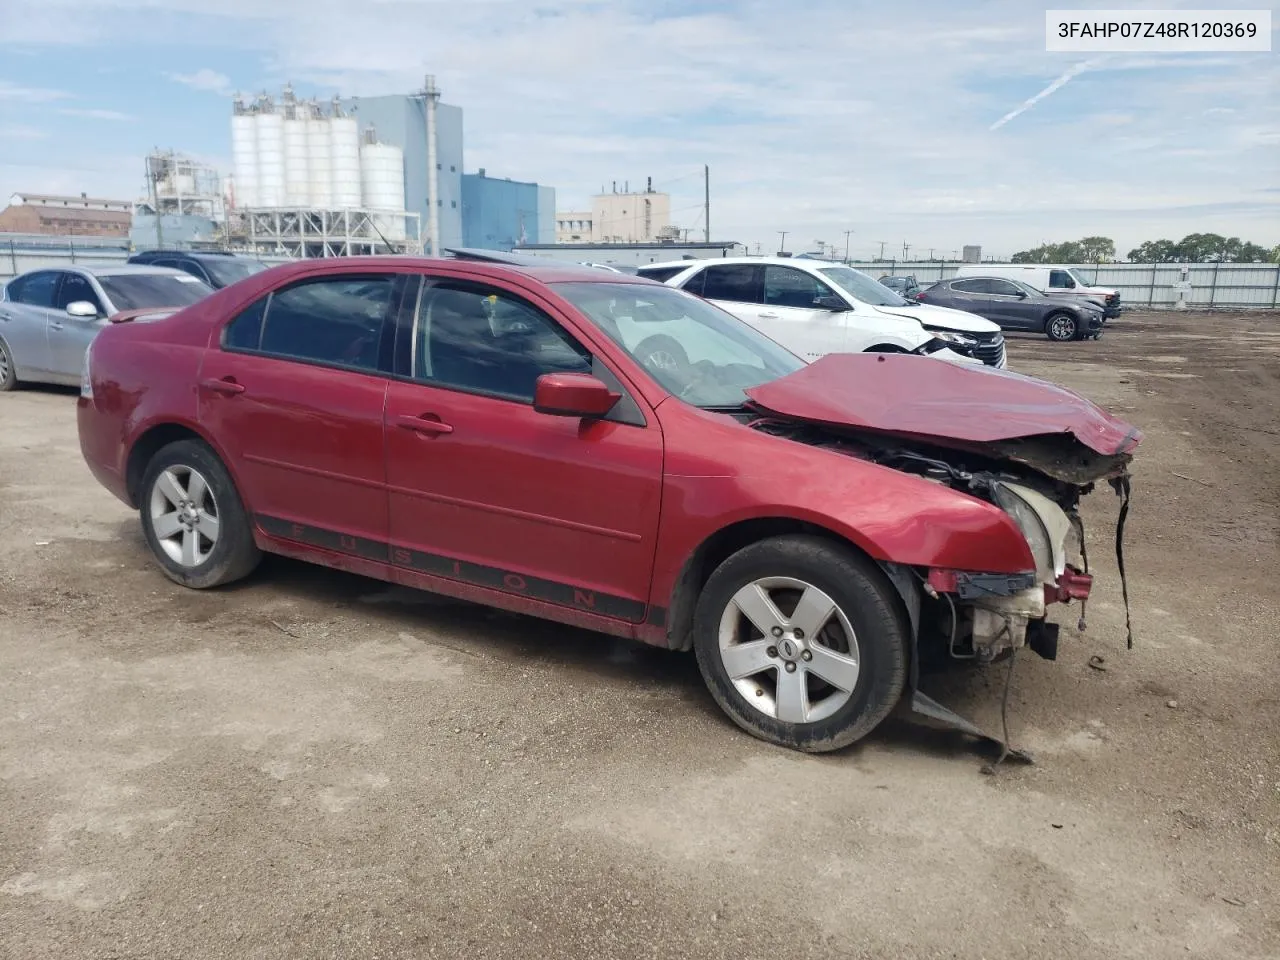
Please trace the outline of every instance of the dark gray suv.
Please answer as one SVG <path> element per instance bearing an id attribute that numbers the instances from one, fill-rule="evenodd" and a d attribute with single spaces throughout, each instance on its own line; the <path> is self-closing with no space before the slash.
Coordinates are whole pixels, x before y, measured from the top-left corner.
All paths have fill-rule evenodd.
<path id="1" fill-rule="evenodd" d="M 1003 330 L 1039 332 L 1056 341 L 1097 338 L 1101 336 L 1104 320 L 1103 309 L 1094 304 L 1074 298 L 1048 296 L 1023 282 L 1002 278 L 967 277 L 940 281 L 917 294 L 916 298 L 919 302 L 971 312 L 998 324 Z"/>

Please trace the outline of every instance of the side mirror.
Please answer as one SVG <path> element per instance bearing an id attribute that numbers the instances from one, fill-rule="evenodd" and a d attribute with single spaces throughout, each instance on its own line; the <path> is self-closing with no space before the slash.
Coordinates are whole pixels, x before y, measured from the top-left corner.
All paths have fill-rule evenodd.
<path id="1" fill-rule="evenodd" d="M 66 312 L 68 316 L 78 319 L 96 319 L 100 316 L 100 312 L 96 305 L 87 301 L 73 301 L 67 305 Z"/>
<path id="2" fill-rule="evenodd" d="M 1016 290 L 1015 296 L 1020 299 L 1026 299 L 1028 295 L 1024 290 Z"/>
<path id="3" fill-rule="evenodd" d="M 590 418 L 597 418 L 606 415 L 622 397 L 594 375 L 582 373 L 556 373 L 540 375 L 535 384 L 534 410 L 547 415 Z"/>
<path id="4" fill-rule="evenodd" d="M 815 298 L 814 303 L 814 308 L 828 310 L 834 312 L 844 312 L 850 309 L 848 305 L 842 298 L 832 295 L 826 295 Z"/>

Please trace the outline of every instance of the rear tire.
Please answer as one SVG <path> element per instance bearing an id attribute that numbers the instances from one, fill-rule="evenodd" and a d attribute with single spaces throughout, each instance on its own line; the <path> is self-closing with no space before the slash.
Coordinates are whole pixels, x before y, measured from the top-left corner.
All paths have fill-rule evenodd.
<path id="1" fill-rule="evenodd" d="M 15 363 L 6 343 L 0 338 L 0 392 L 14 390 L 18 385 Z"/>
<path id="2" fill-rule="evenodd" d="M 262 557 L 253 539 L 251 524 L 230 474 L 216 454 L 199 440 L 181 440 L 162 447 L 148 463 L 140 489 L 139 512 L 146 540 L 166 577 L 192 589 L 206 589 L 238 580 L 251 573 Z"/>
<path id="3" fill-rule="evenodd" d="M 1077 320 L 1072 314 L 1062 312 L 1052 314 L 1046 318 L 1044 330 L 1049 339 L 1058 342 L 1067 342 L 1076 339 L 1079 331 Z"/>
<path id="4" fill-rule="evenodd" d="M 815 536 L 789 535 L 762 540 L 733 554 L 714 572 L 703 589 L 695 611 L 694 647 L 700 671 L 714 699 L 736 724 L 759 739 L 806 752 L 825 752 L 845 747 L 869 733 L 891 712 L 903 693 L 908 660 L 909 632 L 896 592 L 874 565 L 848 548 Z"/>

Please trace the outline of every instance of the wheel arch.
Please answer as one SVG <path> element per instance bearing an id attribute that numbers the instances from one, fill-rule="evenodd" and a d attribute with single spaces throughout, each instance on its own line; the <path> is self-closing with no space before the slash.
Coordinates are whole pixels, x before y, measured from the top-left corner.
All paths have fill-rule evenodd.
<path id="1" fill-rule="evenodd" d="M 167 420 L 150 424 L 140 432 L 130 446 L 126 456 L 124 473 L 126 490 L 130 505 L 136 508 L 139 504 L 139 490 L 148 465 L 155 454 L 169 444 L 183 440 L 196 440 L 206 445 L 222 461 L 238 490 L 242 489 L 231 463 L 217 444 L 194 424 L 181 421 Z"/>
<path id="2" fill-rule="evenodd" d="M 777 536 L 802 534 L 822 539 L 856 554 L 880 571 L 880 563 L 857 543 L 833 530 L 813 522 L 787 516 L 768 516 L 740 520 L 722 527 L 704 539 L 686 558 L 672 588 L 666 613 L 667 644 L 670 649 L 686 651 L 692 648 L 694 614 L 700 594 L 714 570 L 730 556 L 748 545 Z M 896 597 L 899 592 L 886 575 L 885 580 Z M 904 602 L 902 609 L 904 618 L 908 612 Z"/>

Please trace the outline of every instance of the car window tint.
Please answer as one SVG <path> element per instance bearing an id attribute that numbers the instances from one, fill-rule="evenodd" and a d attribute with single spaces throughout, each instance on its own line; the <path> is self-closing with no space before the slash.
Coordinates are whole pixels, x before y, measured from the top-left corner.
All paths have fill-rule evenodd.
<path id="1" fill-rule="evenodd" d="M 434 384 L 532 402 L 537 378 L 544 374 L 562 372 L 592 373 L 592 356 L 541 310 L 504 292 L 478 287 L 449 284 L 427 288 L 420 301 L 415 334 L 414 377 Z"/>
<path id="2" fill-rule="evenodd" d="M 707 271 L 703 270 L 696 273 L 686 281 L 682 288 L 688 292 L 700 296 L 704 295 L 705 284 Z"/>
<path id="3" fill-rule="evenodd" d="M 52 307 L 54 302 L 55 288 L 59 275 L 57 271 L 46 271 L 29 275 L 23 282 L 16 293 L 10 287 L 10 295 L 12 299 L 27 305 L 39 307 Z"/>
<path id="4" fill-rule="evenodd" d="M 813 276 L 794 268 L 769 265 L 764 269 L 764 301 L 766 305 L 797 308 L 814 309 L 816 300 L 821 297 L 834 295 L 830 287 Z"/>
<path id="5" fill-rule="evenodd" d="M 223 336 L 223 344 L 226 349 L 246 351 L 258 351 L 260 347 L 263 322 L 270 296 L 260 299 L 236 316 L 226 327 Z"/>
<path id="6" fill-rule="evenodd" d="M 757 266 L 752 264 L 722 264 L 708 267 L 704 272 L 704 283 L 700 294 L 707 299 L 746 303 L 759 303 L 761 296 L 759 272 Z"/>
<path id="7" fill-rule="evenodd" d="M 641 267 L 637 272 L 639 276 L 659 282 L 664 282 L 688 268 L 684 266 L 676 266 L 674 267 L 653 267 L 649 268 Z"/>
<path id="8" fill-rule="evenodd" d="M 974 294 L 983 292 L 982 281 L 978 280 L 971 279 L 956 281 L 951 284 L 951 288 L 955 291 L 968 294 Z"/>
<path id="9" fill-rule="evenodd" d="M 1019 292 L 1018 288 L 1013 284 L 1005 280 L 997 279 L 992 279 L 987 281 L 989 288 L 988 292 L 996 295 L 1005 296 L 1016 296 Z"/>
<path id="10" fill-rule="evenodd" d="M 58 290 L 55 308 L 64 309 L 71 303 L 79 301 L 89 302 L 99 309 L 99 313 L 104 312 L 99 299 L 90 282 L 80 274 L 66 273 Z"/>
<path id="11" fill-rule="evenodd" d="M 1074 280 L 1067 271 L 1059 270 L 1050 270 L 1049 286 L 1056 288 L 1065 288 L 1069 289 L 1073 288 L 1077 285 Z"/>
<path id="12" fill-rule="evenodd" d="M 378 367 L 380 335 L 392 301 L 393 278 L 389 276 L 346 276 L 306 282 L 275 292 L 270 299 L 263 325 L 260 348 L 263 353 L 371 370 Z"/>

